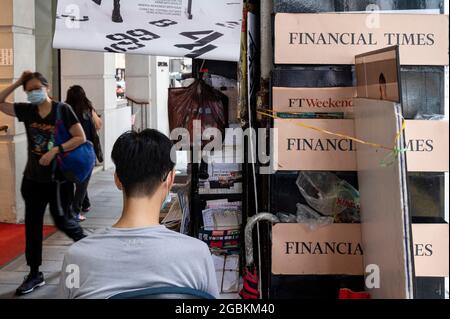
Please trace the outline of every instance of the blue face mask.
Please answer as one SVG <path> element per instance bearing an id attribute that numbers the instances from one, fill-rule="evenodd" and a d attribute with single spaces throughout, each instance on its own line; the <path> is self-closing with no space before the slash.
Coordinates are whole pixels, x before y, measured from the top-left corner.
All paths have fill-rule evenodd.
<path id="1" fill-rule="evenodd" d="M 47 98 L 47 95 L 44 89 L 38 89 L 28 92 L 27 93 L 27 98 L 30 103 L 38 105 L 42 104 Z"/>

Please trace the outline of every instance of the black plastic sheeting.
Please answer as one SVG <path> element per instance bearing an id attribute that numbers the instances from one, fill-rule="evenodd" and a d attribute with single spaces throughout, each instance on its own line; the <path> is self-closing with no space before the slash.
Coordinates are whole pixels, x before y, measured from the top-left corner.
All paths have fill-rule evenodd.
<path id="1" fill-rule="evenodd" d="M 334 67 L 324 66 L 318 67 L 301 67 L 297 68 L 293 67 L 276 67 L 272 75 L 272 83 L 274 87 L 348 87 L 354 86 L 352 67 L 348 66 L 338 66 Z"/>
<path id="2" fill-rule="evenodd" d="M 443 278 L 421 277 L 417 277 L 415 281 L 416 294 L 415 299 L 445 299 L 445 279 Z"/>
<path id="3" fill-rule="evenodd" d="M 326 275 L 314 276 L 287 276 L 271 275 L 271 282 L 272 286 L 271 291 L 271 299 L 319 299 L 334 300 L 338 299 L 340 288 L 347 288 L 356 291 L 364 291 L 364 276 L 330 276 Z"/>
<path id="4" fill-rule="evenodd" d="M 413 119 L 419 114 L 436 114 L 443 115 L 445 106 L 445 89 L 444 76 L 445 74 L 444 67 L 409 67 L 403 66 L 401 69 L 402 95 L 403 103 L 403 116 L 407 119 Z"/>
<path id="5" fill-rule="evenodd" d="M 366 11 L 369 5 L 377 5 L 380 10 L 405 10 L 428 9 L 439 9 L 443 14 L 444 0 L 363 0 L 293 0 L 274 0 L 274 12 L 299 13 L 331 12 L 363 11 Z"/>
<path id="6" fill-rule="evenodd" d="M 408 187 L 410 202 L 410 214 L 414 217 L 435 218 L 444 220 L 445 216 L 445 173 L 408 173 Z"/>

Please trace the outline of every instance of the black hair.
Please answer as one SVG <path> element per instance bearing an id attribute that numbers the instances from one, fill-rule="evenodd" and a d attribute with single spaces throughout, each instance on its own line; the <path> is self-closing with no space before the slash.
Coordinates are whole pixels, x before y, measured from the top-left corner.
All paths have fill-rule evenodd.
<path id="1" fill-rule="evenodd" d="M 93 107 L 92 102 L 88 99 L 84 90 L 81 86 L 77 85 L 73 85 L 75 86 L 71 86 L 67 92 L 66 103 L 70 105 L 74 110 L 78 118 L 82 119 L 84 113 L 91 112 L 93 111 Z"/>
<path id="2" fill-rule="evenodd" d="M 383 73 L 380 73 L 379 80 L 379 84 L 386 84 L 386 79 Z"/>
<path id="3" fill-rule="evenodd" d="M 173 144 L 170 139 L 158 131 L 151 129 L 147 129 L 140 132 L 131 131 L 121 135 L 115 143 L 112 152 L 112 159 L 116 167 L 116 173 L 123 187 L 126 197 L 148 197 L 153 195 L 158 187 L 165 181 L 169 173 L 174 169 L 175 165 L 171 158 L 171 152 Z"/>
<path id="4" fill-rule="evenodd" d="M 42 84 L 44 86 L 48 88 L 49 87 L 49 83 L 47 79 L 40 73 L 38 72 L 33 72 L 35 73 L 30 73 L 26 75 L 23 79 L 23 89 L 26 90 L 26 86 L 28 82 L 34 79 L 35 79 L 39 80 Z"/>

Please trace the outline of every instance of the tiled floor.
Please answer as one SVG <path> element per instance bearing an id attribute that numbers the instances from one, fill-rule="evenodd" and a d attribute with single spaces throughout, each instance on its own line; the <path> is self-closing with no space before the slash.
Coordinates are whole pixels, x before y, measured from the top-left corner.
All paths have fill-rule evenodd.
<path id="1" fill-rule="evenodd" d="M 89 188 L 89 196 L 91 200 L 92 207 L 91 211 L 87 215 L 87 220 L 81 224 L 88 235 L 97 229 L 111 226 L 120 216 L 122 205 L 122 195 L 117 189 L 114 184 L 112 170 L 95 174 L 92 179 Z M 62 233 L 58 232 L 44 241 L 43 250 L 43 262 L 41 270 L 44 274 L 47 284 L 33 293 L 19 298 L 43 299 L 49 299 L 56 298 L 60 272 L 65 251 L 70 247 L 72 241 Z M 11 298 L 18 298 L 14 296 L 15 289 L 20 285 L 28 271 L 24 254 L 0 269 L 0 299 Z M 228 299 L 238 299 L 239 297 L 235 294 L 224 294 L 221 298 Z M 50 221 L 49 215 L 45 220 Z"/>

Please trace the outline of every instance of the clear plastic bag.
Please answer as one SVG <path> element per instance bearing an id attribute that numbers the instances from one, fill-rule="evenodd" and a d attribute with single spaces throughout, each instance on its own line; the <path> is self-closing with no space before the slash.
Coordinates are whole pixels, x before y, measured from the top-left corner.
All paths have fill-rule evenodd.
<path id="1" fill-rule="evenodd" d="M 296 183 L 302 195 L 310 206 L 322 214 L 328 216 L 332 216 L 335 223 L 355 223 L 360 221 L 359 197 L 359 193 L 355 188 L 345 181 L 338 178 L 335 174 L 327 172 L 300 172 Z"/>
<path id="2" fill-rule="evenodd" d="M 297 215 L 296 219 L 297 223 L 300 223 L 314 225 L 325 225 L 332 224 L 335 220 L 331 217 L 326 217 L 321 215 L 317 212 L 311 208 L 305 205 L 301 204 L 297 204 Z"/>
<path id="3" fill-rule="evenodd" d="M 277 213 L 276 215 L 279 219 L 281 223 L 296 223 L 297 221 L 297 216 L 292 214 L 282 213 Z"/>
<path id="4" fill-rule="evenodd" d="M 445 116 L 441 114 L 426 114 L 418 113 L 415 117 L 414 119 L 417 120 L 444 120 L 445 118 Z"/>
<path id="5" fill-rule="evenodd" d="M 333 223 L 335 220 L 331 217 L 327 217 L 323 216 L 308 206 L 301 204 L 297 204 L 297 211 L 296 215 L 292 214 L 284 213 L 280 213 L 276 214 L 279 219 L 281 223 L 296 223 L 307 224 L 314 228 L 315 226 L 328 225 Z"/>

